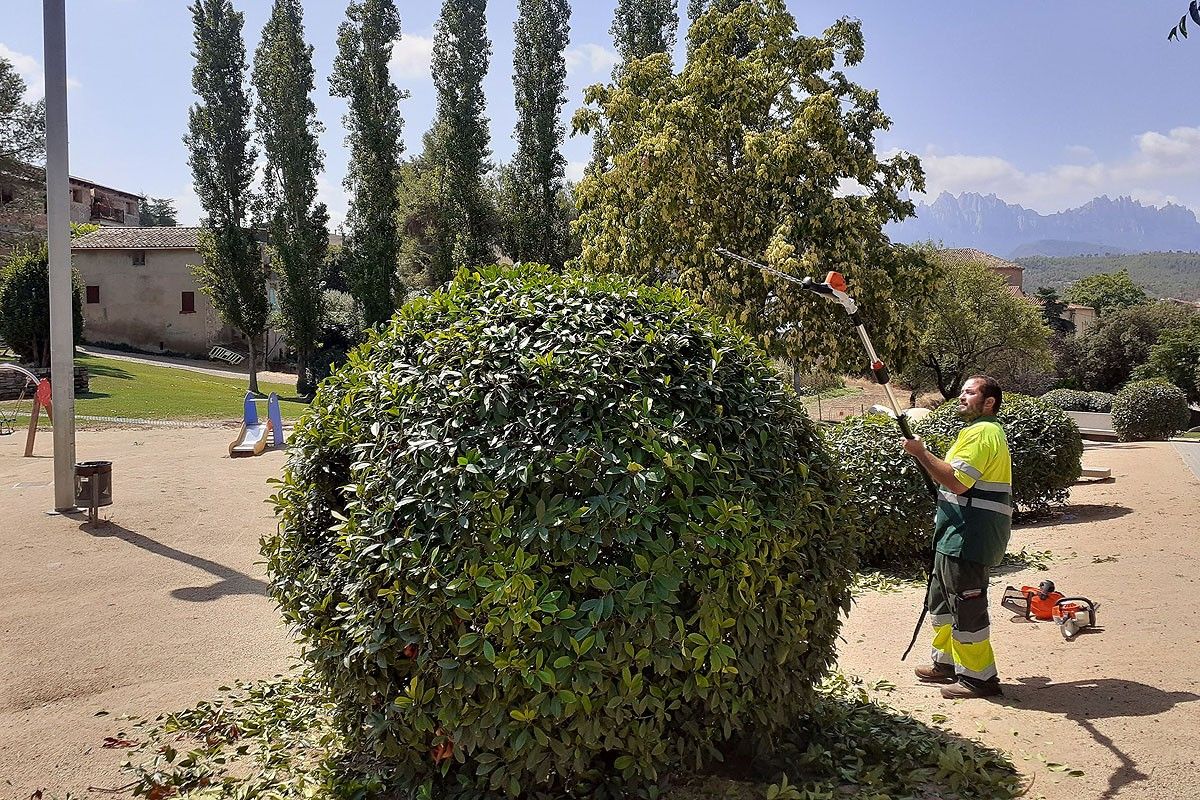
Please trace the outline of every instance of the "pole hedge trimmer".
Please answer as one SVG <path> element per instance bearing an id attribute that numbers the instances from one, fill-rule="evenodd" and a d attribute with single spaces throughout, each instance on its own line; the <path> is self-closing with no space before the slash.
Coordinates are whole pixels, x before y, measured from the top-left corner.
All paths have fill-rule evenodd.
<path id="1" fill-rule="evenodd" d="M 908 420 L 900 408 L 893 392 L 887 367 L 875 350 L 860 314 L 857 304 L 847 291 L 847 285 L 841 273 L 832 270 L 828 273 L 824 282 L 818 283 L 808 276 L 801 279 L 739 255 L 724 248 L 717 247 L 717 253 L 757 268 L 766 273 L 837 302 L 843 307 L 853 324 L 870 360 L 870 368 L 875 379 L 885 390 L 891 405 L 891 411 L 881 406 L 872 406 L 873 410 L 879 409 L 896 419 L 904 438 L 911 440 L 915 438 Z M 938 487 L 924 465 L 917 461 L 928 492 L 936 500 Z M 927 613 L 927 604 L 923 604 L 923 608 L 911 641 L 900 660 L 905 659 L 913 647 Z M 926 596 L 932 581 L 932 564 L 930 564 Z"/>

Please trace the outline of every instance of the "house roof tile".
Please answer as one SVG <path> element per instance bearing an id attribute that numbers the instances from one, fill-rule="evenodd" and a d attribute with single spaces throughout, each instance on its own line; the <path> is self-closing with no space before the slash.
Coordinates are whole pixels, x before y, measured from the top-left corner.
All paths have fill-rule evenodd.
<path id="1" fill-rule="evenodd" d="M 199 227 L 105 227 L 72 240 L 72 250 L 131 250 L 154 249 L 199 249 Z"/>

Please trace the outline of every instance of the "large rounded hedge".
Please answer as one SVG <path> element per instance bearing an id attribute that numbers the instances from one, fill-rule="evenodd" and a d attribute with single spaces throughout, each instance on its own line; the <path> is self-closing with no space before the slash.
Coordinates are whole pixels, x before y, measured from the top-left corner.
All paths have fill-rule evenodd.
<path id="1" fill-rule="evenodd" d="M 796 398 L 750 341 L 721 327 L 678 292 L 521 267 L 459 274 L 446 290 L 406 303 L 395 319 L 324 382 L 292 438 L 288 464 L 277 496 L 280 528 L 263 542 L 274 597 L 303 640 L 306 658 L 327 685 L 350 743 L 383 758 L 406 786 L 431 778 L 459 797 L 497 792 L 541 798 L 647 790 L 664 776 L 778 731 L 809 706 L 813 685 L 829 667 L 860 544 L 834 462 Z"/>
<path id="2" fill-rule="evenodd" d="M 1062 410 L 1040 399 L 1006 392 L 998 419 L 1004 430 L 1012 458 L 1013 501 L 1021 511 L 1037 512 L 1066 501 L 1070 488 L 1080 476 L 1083 445 L 1078 427 Z M 950 401 L 942 405 L 919 423 L 918 431 L 936 453 L 944 455 L 965 423 L 957 413 L 957 401 Z"/>
<path id="3" fill-rule="evenodd" d="M 1088 393 L 1090 400 L 1089 408 L 1087 410 L 1094 412 L 1105 413 L 1111 412 L 1114 395 L 1110 393 L 1101 391 L 1090 391 Z"/>
<path id="4" fill-rule="evenodd" d="M 1162 440 L 1187 427 L 1190 417 L 1186 394 L 1176 386 L 1163 379 L 1149 379 L 1128 384 L 1117 393 L 1112 404 L 1112 426 L 1121 441 Z"/>
<path id="5" fill-rule="evenodd" d="M 858 515 L 860 528 L 865 532 L 862 559 L 864 566 L 887 567 L 912 562 L 927 555 L 931 546 L 935 505 L 916 461 L 902 448 L 900 431 L 896 421 L 885 415 L 869 414 L 862 417 L 850 418 L 825 430 L 825 436 L 851 491 L 851 505 Z"/>

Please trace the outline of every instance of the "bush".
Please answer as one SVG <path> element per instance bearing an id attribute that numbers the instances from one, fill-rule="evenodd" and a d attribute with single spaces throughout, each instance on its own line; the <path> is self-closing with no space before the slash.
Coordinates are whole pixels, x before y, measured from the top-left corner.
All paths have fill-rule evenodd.
<path id="1" fill-rule="evenodd" d="M 813 685 L 829 667 L 860 543 L 831 455 L 797 400 L 750 341 L 723 329 L 678 292 L 521 266 L 460 273 L 446 289 L 411 301 L 322 385 L 290 442 L 289 462 L 276 497 L 280 528 L 263 542 L 273 595 L 304 641 L 306 657 L 327 684 L 349 742 L 386 760 L 408 786 L 430 780 L 469 798 L 500 790 L 532 798 L 644 791 L 670 772 L 777 732 L 810 706 Z"/>
<path id="2" fill-rule="evenodd" d="M 851 418 L 825 429 L 825 436 L 851 490 L 851 502 L 866 537 L 861 560 L 865 566 L 886 567 L 915 561 L 928 553 L 932 542 L 934 505 L 916 461 L 902 449 L 900 431 L 895 420 L 882 414 Z"/>
<path id="3" fill-rule="evenodd" d="M 1111 412 L 1114 395 L 1108 392 L 1096 391 L 1088 392 L 1090 403 L 1089 411 L 1100 413 L 1107 413 Z"/>
<path id="4" fill-rule="evenodd" d="M 322 294 L 322 315 L 312 362 L 312 369 L 316 380 L 321 381 L 347 360 L 350 351 L 363 342 L 366 325 L 360 307 L 350 294 L 342 291 L 327 289 Z"/>
<path id="5" fill-rule="evenodd" d="M 1070 488 L 1081 474 L 1082 438 L 1076 425 L 1063 411 L 1040 399 L 1014 393 L 1005 395 L 998 420 L 1004 429 L 1012 457 L 1013 501 L 1021 511 L 1036 512 L 1066 501 Z M 957 403 L 951 401 L 942 405 L 919 424 L 919 432 L 937 454 L 944 455 L 965 423 L 956 413 Z"/>
<path id="6" fill-rule="evenodd" d="M 1112 419 L 1113 427 L 1121 441 L 1163 440 L 1188 426 L 1190 416 L 1186 396 L 1182 390 L 1163 379 L 1150 379 L 1129 384 L 1118 392 L 1112 404 Z"/>
<path id="7" fill-rule="evenodd" d="M 1042 395 L 1040 399 L 1044 402 L 1048 403 L 1059 409 L 1066 411 L 1082 412 L 1091 410 L 1092 400 L 1088 392 L 1070 389 L 1056 389 Z"/>
<path id="8" fill-rule="evenodd" d="M 50 359 L 50 304 L 47 248 L 44 242 L 40 247 L 16 253 L 0 271 L 0 338 L 10 346 L 22 360 L 40 366 L 48 366 Z M 74 344 L 80 343 L 83 330 L 82 301 L 82 285 L 78 274 L 72 272 Z"/>

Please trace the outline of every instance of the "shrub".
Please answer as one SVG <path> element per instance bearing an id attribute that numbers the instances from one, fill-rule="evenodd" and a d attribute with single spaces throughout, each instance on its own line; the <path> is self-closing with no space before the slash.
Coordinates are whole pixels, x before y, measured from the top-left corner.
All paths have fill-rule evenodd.
<path id="1" fill-rule="evenodd" d="M 1118 392 L 1112 403 L 1112 426 L 1122 441 L 1162 440 L 1187 427 L 1190 417 L 1186 396 L 1182 390 L 1162 378 L 1130 383 Z"/>
<path id="2" fill-rule="evenodd" d="M 1114 395 L 1108 392 L 1096 391 L 1088 392 L 1090 403 L 1087 410 L 1100 413 L 1108 413 L 1111 411 Z"/>
<path id="3" fill-rule="evenodd" d="M 1042 395 L 1040 399 L 1044 402 L 1048 403 L 1059 409 L 1066 411 L 1082 412 L 1091 410 L 1092 400 L 1088 392 L 1071 389 L 1056 389 Z"/>
<path id="4" fill-rule="evenodd" d="M 40 247 L 16 253 L 0 271 L 0 337 L 25 361 L 41 366 L 50 365 L 50 307 L 47 248 L 44 242 Z M 74 344 L 82 340 L 83 322 L 81 298 L 83 291 L 78 274 L 73 272 L 72 279 Z"/>
<path id="5" fill-rule="evenodd" d="M 851 418 L 824 430 L 826 438 L 851 492 L 851 505 L 857 513 L 860 527 L 866 535 L 861 561 L 867 566 L 884 567 L 913 561 L 927 554 L 931 545 L 934 502 L 927 489 L 917 462 L 902 449 L 900 431 L 895 421 L 884 414 Z"/>
<path id="6" fill-rule="evenodd" d="M 1014 393 L 1006 395 L 998 419 L 1004 429 L 1012 457 L 1013 501 L 1020 510 L 1035 512 L 1066 501 L 1070 488 L 1081 474 L 1082 438 L 1076 425 L 1063 411 L 1040 399 Z M 945 454 L 965 423 L 956 412 L 957 404 L 949 401 L 938 408 L 919 424 L 919 433 L 940 456 Z"/>
<path id="7" fill-rule="evenodd" d="M 750 341 L 725 330 L 678 292 L 521 266 L 462 273 L 444 290 L 411 301 L 323 384 L 295 433 L 276 501 L 279 531 L 263 541 L 273 595 L 304 641 L 306 658 L 328 686 L 349 742 L 384 758 L 408 786 L 432 780 L 465 797 L 500 791 L 535 798 L 645 790 L 669 772 L 776 732 L 809 706 L 813 687 L 835 657 L 834 646 L 860 543 L 832 458 L 798 401 Z"/>

